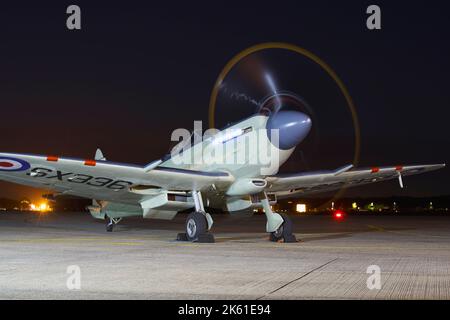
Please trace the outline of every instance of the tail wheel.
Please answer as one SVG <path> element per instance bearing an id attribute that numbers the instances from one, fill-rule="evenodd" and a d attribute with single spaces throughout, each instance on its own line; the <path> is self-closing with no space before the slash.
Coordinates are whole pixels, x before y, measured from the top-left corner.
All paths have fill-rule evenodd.
<path id="1" fill-rule="evenodd" d="M 114 228 L 115 225 L 119 223 L 122 219 L 123 218 L 112 218 L 105 214 L 105 219 L 107 220 L 106 229 L 107 232 L 112 232 Z"/>
<path id="2" fill-rule="evenodd" d="M 199 237 L 201 234 L 205 234 L 207 231 L 207 221 L 205 216 L 200 212 L 192 212 L 187 218 L 185 227 L 187 239 L 190 241 L 197 241 Z"/>
<path id="3" fill-rule="evenodd" d="M 114 223 L 112 219 L 106 215 L 105 216 L 106 221 L 107 219 L 106 227 L 106 231 L 108 232 L 112 232 L 114 228 Z"/>
<path id="4" fill-rule="evenodd" d="M 110 224 L 109 222 L 106 226 L 106 231 L 108 232 L 112 232 L 114 228 L 114 224 L 110 222 Z"/>
<path id="5" fill-rule="evenodd" d="M 271 233 L 270 234 L 270 240 L 274 242 L 277 242 L 283 240 L 286 242 L 293 242 L 292 240 L 293 236 L 295 238 L 292 233 L 293 228 L 293 224 L 291 220 L 287 215 L 281 214 L 280 214 L 284 220 L 281 226 L 275 231 Z"/>

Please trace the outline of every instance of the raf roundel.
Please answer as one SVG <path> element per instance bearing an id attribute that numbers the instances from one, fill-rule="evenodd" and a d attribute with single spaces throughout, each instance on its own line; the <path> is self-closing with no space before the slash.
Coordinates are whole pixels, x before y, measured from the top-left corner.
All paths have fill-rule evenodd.
<path id="1" fill-rule="evenodd" d="M 0 157 L 0 171 L 22 171 L 26 170 L 30 168 L 30 164 L 27 162 L 23 160 L 15 158 L 4 157 Z"/>

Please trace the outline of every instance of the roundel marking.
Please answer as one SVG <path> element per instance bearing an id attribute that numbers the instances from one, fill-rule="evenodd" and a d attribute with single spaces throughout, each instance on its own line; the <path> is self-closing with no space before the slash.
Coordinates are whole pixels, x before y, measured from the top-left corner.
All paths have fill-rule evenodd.
<path id="1" fill-rule="evenodd" d="M 7 162 L 0 162 L 0 167 L 6 167 L 6 168 L 14 166 L 12 165 L 14 164 Z"/>
<path id="2" fill-rule="evenodd" d="M 0 157 L 0 171 L 24 171 L 30 168 L 30 164 L 27 162 L 23 160 L 16 158 L 4 157 Z"/>

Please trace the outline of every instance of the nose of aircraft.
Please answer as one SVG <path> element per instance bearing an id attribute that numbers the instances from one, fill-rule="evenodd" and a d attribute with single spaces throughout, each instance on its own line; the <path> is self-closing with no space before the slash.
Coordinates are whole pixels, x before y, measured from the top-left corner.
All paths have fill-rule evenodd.
<path id="1" fill-rule="evenodd" d="M 303 113 L 296 111 L 280 111 L 270 116 L 266 125 L 267 132 L 270 142 L 280 149 L 287 150 L 292 148 L 299 144 L 308 134 L 311 128 L 312 123 L 310 117 Z M 275 133 L 272 138 L 272 130 L 278 130 L 279 141 L 277 143 Z"/>

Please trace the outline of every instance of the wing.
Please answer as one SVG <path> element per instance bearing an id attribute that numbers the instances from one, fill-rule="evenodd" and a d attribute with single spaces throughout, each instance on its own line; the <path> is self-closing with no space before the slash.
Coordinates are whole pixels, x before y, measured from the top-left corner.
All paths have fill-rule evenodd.
<path id="1" fill-rule="evenodd" d="M 265 191 L 276 194 L 279 198 L 302 195 L 331 191 L 339 189 L 343 187 L 352 187 L 397 178 L 402 182 L 401 177 L 431 171 L 445 167 L 445 164 L 434 164 L 432 165 L 397 166 L 363 169 L 351 169 L 352 166 L 347 166 L 334 171 L 308 172 L 291 175 L 280 175 L 267 177 L 269 188 Z"/>
<path id="2" fill-rule="evenodd" d="M 158 167 L 160 160 L 145 166 L 141 166 L 117 163 L 106 161 L 87 160 L 20 154 L 0 153 L 0 180 L 39 188 L 48 189 L 67 195 L 73 195 L 93 199 L 103 200 L 127 203 L 136 203 L 148 198 L 150 194 L 158 194 L 158 190 L 172 190 L 176 191 L 195 190 L 201 190 L 213 184 L 217 186 L 230 184 L 234 179 L 229 173 L 219 171 L 211 172 L 162 167 Z M 151 193 L 144 190 L 153 190 Z"/>

